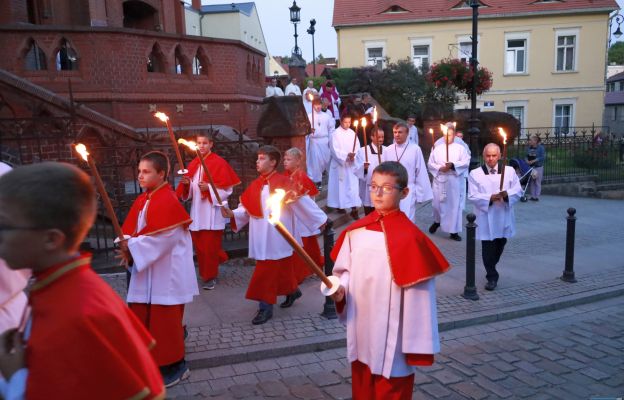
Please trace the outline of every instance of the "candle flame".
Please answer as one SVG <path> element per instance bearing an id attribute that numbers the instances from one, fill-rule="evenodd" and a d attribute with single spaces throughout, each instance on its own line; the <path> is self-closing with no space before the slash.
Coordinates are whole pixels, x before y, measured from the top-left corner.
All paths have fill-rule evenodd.
<path id="1" fill-rule="evenodd" d="M 443 134 L 444 135 L 446 136 L 447 135 L 448 127 L 444 124 L 440 124 L 440 128 Z"/>
<path id="2" fill-rule="evenodd" d="M 500 127 L 498 128 L 500 135 L 501 135 L 503 139 L 503 143 L 504 145 L 507 144 L 507 135 L 505 131 L 504 131 L 502 127 Z"/>
<path id="3" fill-rule="evenodd" d="M 306 96 L 311 103 L 314 99 L 314 94 L 312 92 L 308 92 L 308 94 Z"/>
<path id="4" fill-rule="evenodd" d="M 81 143 L 75 145 L 75 149 L 77 153 L 79 153 L 84 160 L 84 161 L 88 161 L 88 155 L 90 154 L 87 150 L 85 145 Z"/>
<path id="5" fill-rule="evenodd" d="M 458 122 L 454 121 L 451 123 L 453 124 L 453 128 L 455 129 L 457 124 L 457 123 Z"/>
<path id="6" fill-rule="evenodd" d="M 159 119 L 163 122 L 166 122 L 170 119 L 169 118 L 165 113 L 160 112 L 156 112 L 154 115 L 155 117 Z"/>
<path id="7" fill-rule="evenodd" d="M 431 128 L 429 128 L 429 133 L 433 135 L 434 134 L 434 130 Z"/>
<path id="8" fill-rule="evenodd" d="M 366 118 L 362 118 L 361 120 L 361 124 L 363 128 L 366 128 L 367 124 L 367 122 Z"/>
<path id="9" fill-rule="evenodd" d="M 278 223 L 280 219 L 281 211 L 281 207 L 282 201 L 286 194 L 286 192 L 282 189 L 276 189 L 274 194 L 270 196 L 267 202 L 270 210 L 269 222 L 274 225 Z"/>
<path id="10" fill-rule="evenodd" d="M 372 123 L 375 124 L 377 120 L 377 110 L 375 105 L 373 108 L 373 110 Z"/>
<path id="11" fill-rule="evenodd" d="M 353 121 L 353 124 L 356 129 L 358 128 L 359 124 L 359 119 L 358 121 L 357 119 Z"/>
<path id="12" fill-rule="evenodd" d="M 194 151 L 197 151 L 198 147 L 194 141 L 188 141 L 182 138 L 180 138 L 179 140 L 178 138 L 178 143 L 187 146 L 190 150 Z"/>

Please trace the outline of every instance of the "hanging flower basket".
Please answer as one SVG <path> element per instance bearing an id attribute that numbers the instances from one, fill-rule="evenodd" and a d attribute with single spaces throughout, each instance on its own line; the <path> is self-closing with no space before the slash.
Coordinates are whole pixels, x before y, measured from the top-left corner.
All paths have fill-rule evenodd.
<path id="1" fill-rule="evenodd" d="M 472 87 L 472 82 L 474 75 L 469 65 L 458 59 L 444 59 L 437 63 L 432 64 L 426 78 L 437 88 L 443 88 L 454 87 L 459 91 L 464 92 L 470 99 Z M 478 66 L 476 73 L 477 79 L 476 94 L 480 95 L 490 89 L 493 83 L 492 74 L 488 69 Z"/>

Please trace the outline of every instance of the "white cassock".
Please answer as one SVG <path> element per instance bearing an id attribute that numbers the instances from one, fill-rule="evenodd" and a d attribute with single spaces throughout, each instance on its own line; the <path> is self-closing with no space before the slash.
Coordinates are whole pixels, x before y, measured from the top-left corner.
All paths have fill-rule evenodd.
<path id="1" fill-rule="evenodd" d="M 199 292 L 193 259 L 193 251 L 191 235 L 189 230 L 181 225 L 172 229 L 151 235 L 142 235 L 128 239 L 128 246 L 134 260 L 127 298 L 127 303 L 138 303 L 168 305 L 174 305 L 190 303 Z M 143 229 L 146 224 L 145 215 L 150 203 L 149 199 L 138 216 L 137 231 Z"/>
<path id="2" fill-rule="evenodd" d="M 271 97 L 276 96 L 274 97 L 280 96 L 284 96 L 284 93 L 281 88 L 277 87 L 278 86 L 272 87 L 274 86 L 268 86 L 266 89 L 265 94 L 267 95 L 264 97 Z"/>
<path id="3" fill-rule="evenodd" d="M 312 103 L 309 99 L 309 93 L 313 93 L 313 96 L 318 96 L 318 91 L 314 88 L 307 88 L 303 91 L 302 98 L 303 104 L 307 114 L 309 115 L 312 111 Z"/>
<path id="4" fill-rule="evenodd" d="M 359 189 L 360 199 L 362 200 L 362 204 L 367 207 L 373 207 L 370 197 L 370 188 L 373 171 L 379 164 L 379 159 L 377 153 L 377 147 L 370 142 L 367 147 L 368 149 L 368 157 L 369 165 L 367 174 L 364 174 L 365 148 L 361 147 L 359 148 L 356 156 L 359 161 L 355 170 L 356 175 L 359 180 Z M 386 146 L 381 146 L 382 163 L 384 154 L 387 150 Z"/>
<path id="5" fill-rule="evenodd" d="M 482 167 L 476 168 L 470 172 L 469 181 L 469 200 L 473 205 L 473 210 L 476 216 L 476 225 L 477 223 L 476 236 L 476 240 L 493 240 L 499 238 L 511 238 L 515 233 L 515 219 L 513 207 L 520 199 L 522 195 L 522 189 L 518 178 L 513 168 L 506 165 L 503 186 L 503 190 L 507 191 L 509 202 L 499 201 L 493 202 L 490 206 L 490 195 L 500 192 L 500 174 L 490 174 L 488 169 L 488 174 L 486 175 Z"/>
<path id="6" fill-rule="evenodd" d="M 343 209 L 361 206 L 362 202 L 359 196 L 359 181 L 355 173 L 359 161 L 357 157 L 352 161 L 347 161 L 347 155 L 353 151 L 353 145 L 356 135 L 354 131 L 350 129 L 346 130 L 339 126 L 332 134 L 330 142 L 331 158 L 329 172 L 327 204 L 330 207 Z"/>
<path id="7" fill-rule="evenodd" d="M 330 161 L 330 139 L 331 135 L 334 130 L 335 124 L 333 117 L 323 112 L 314 112 L 314 125 L 313 123 L 314 132 L 306 136 L 306 162 L 307 174 L 313 182 L 321 182 L 323 172 L 328 170 Z M 312 115 L 311 113 L 307 115 L 312 126 Z"/>
<path id="8" fill-rule="evenodd" d="M 419 144 L 418 130 L 416 126 L 411 126 L 410 128 L 409 126 L 408 137 L 408 141 L 417 145 Z"/>
<path id="9" fill-rule="evenodd" d="M 249 252 L 248 257 L 258 260 L 279 260 L 293 255 L 293 249 L 272 224 L 268 220 L 271 209 L 263 208 L 263 218 L 251 217 L 241 202 L 238 207 L 233 210 L 235 223 L 233 230 L 238 233 L 245 225 L 249 224 Z M 298 243 L 302 244 L 300 232 L 304 230 L 313 232 L 326 222 L 327 216 L 314 202 L 309 196 L 303 196 L 294 201 L 289 203 L 281 208 L 280 221 L 289 232 L 294 236 Z M 268 185 L 264 185 L 261 194 L 261 204 L 267 204 L 270 194 Z"/>
<path id="10" fill-rule="evenodd" d="M 462 206 L 462 210 L 465 210 L 466 203 L 467 181 L 469 172 L 467 168 L 463 175 L 463 180 L 460 181 L 462 186 L 460 190 L 460 201 Z M 467 143 L 462 139 L 458 137 L 454 137 L 454 143 L 458 143 L 464 146 L 470 157 L 471 152 L 469 147 Z M 440 137 L 435 143 L 435 146 L 444 145 L 444 137 Z"/>
<path id="11" fill-rule="evenodd" d="M 185 201 L 192 200 L 189 214 L 193 222 L 189 226 L 189 230 L 193 231 L 206 230 L 223 230 L 229 219 L 223 217 L 221 213 L 221 207 L 215 206 L 211 201 L 206 198 L 202 198 L 202 193 L 198 185 L 203 172 L 203 167 L 200 166 L 197 170 L 191 181 L 189 189 L 189 197 L 181 199 Z M 226 202 L 234 189 L 231 187 L 226 189 L 216 189 L 221 199 Z M 210 199 L 217 199 L 211 186 L 209 185 Z"/>
<path id="12" fill-rule="evenodd" d="M 395 143 L 387 147 L 384 152 L 384 161 L 398 161 L 405 167 L 408 173 L 408 184 L 409 192 L 405 199 L 401 200 L 400 204 L 400 208 L 412 222 L 416 223 L 416 203 L 421 203 L 432 199 L 433 195 L 432 190 L 423 155 L 419 146 L 407 141 L 400 145 Z"/>
<path id="13" fill-rule="evenodd" d="M 297 85 L 290 83 L 286 86 L 285 91 L 285 95 L 287 96 L 292 94 L 296 95 L 301 96 L 301 90 L 298 85 Z"/>
<path id="14" fill-rule="evenodd" d="M 428 165 L 429 171 L 433 177 L 432 187 L 433 193 L 433 198 L 432 205 L 434 222 L 439 222 L 441 226 L 442 231 L 450 233 L 458 233 L 462 231 L 462 211 L 461 196 L 463 176 L 469 167 L 470 159 L 470 155 L 463 145 L 456 143 L 450 143 L 448 147 L 449 156 L 448 161 L 454 164 L 455 168 L 443 173 L 438 170 L 446 164 L 446 144 L 436 145 L 430 154 Z"/>
<path id="15" fill-rule="evenodd" d="M 347 233 L 335 263 L 333 275 L 339 277 L 341 284 L 345 289 L 346 305 L 342 313 L 339 313 L 339 320 L 347 326 L 347 357 L 350 363 L 358 359 L 370 368 L 372 374 L 382 375 L 387 378 L 407 376 L 415 372 L 417 368 L 407 365 L 405 354 L 433 354 L 440 351 L 436 306 L 435 283 L 434 277 L 418 284 L 403 288 L 396 285 L 392 278 L 384 233 L 360 228 Z"/>

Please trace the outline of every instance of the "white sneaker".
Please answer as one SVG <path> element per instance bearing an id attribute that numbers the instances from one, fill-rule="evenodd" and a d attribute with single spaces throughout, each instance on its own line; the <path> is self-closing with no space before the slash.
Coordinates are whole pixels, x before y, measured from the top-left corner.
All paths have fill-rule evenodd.
<path id="1" fill-rule="evenodd" d="M 211 280 L 204 282 L 203 287 L 201 287 L 205 290 L 211 290 L 215 289 L 216 283 L 216 279 L 211 279 Z"/>

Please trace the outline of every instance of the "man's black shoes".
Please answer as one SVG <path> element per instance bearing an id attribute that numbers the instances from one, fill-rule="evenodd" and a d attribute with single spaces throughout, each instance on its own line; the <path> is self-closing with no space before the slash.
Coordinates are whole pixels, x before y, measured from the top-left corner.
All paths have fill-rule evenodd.
<path id="1" fill-rule="evenodd" d="M 293 293 L 287 295 L 285 301 L 279 305 L 282 308 L 288 308 L 292 306 L 295 301 L 296 300 L 302 296 L 302 292 L 298 289 Z"/>
<path id="2" fill-rule="evenodd" d="M 434 234 L 440 226 L 440 223 L 434 222 L 429 228 L 429 233 Z"/>
<path id="3" fill-rule="evenodd" d="M 460 241 L 462 240 L 461 236 L 457 233 L 451 233 L 450 235 L 450 239 L 456 241 Z"/>
<path id="4" fill-rule="evenodd" d="M 252 324 L 257 325 L 263 324 L 267 322 L 270 318 L 271 319 L 273 314 L 271 310 L 267 309 L 260 309 L 257 314 L 252 321 Z"/>
<path id="5" fill-rule="evenodd" d="M 493 291 L 497 286 L 497 282 L 492 280 L 493 281 L 488 281 L 485 286 L 485 289 L 489 291 Z"/>

